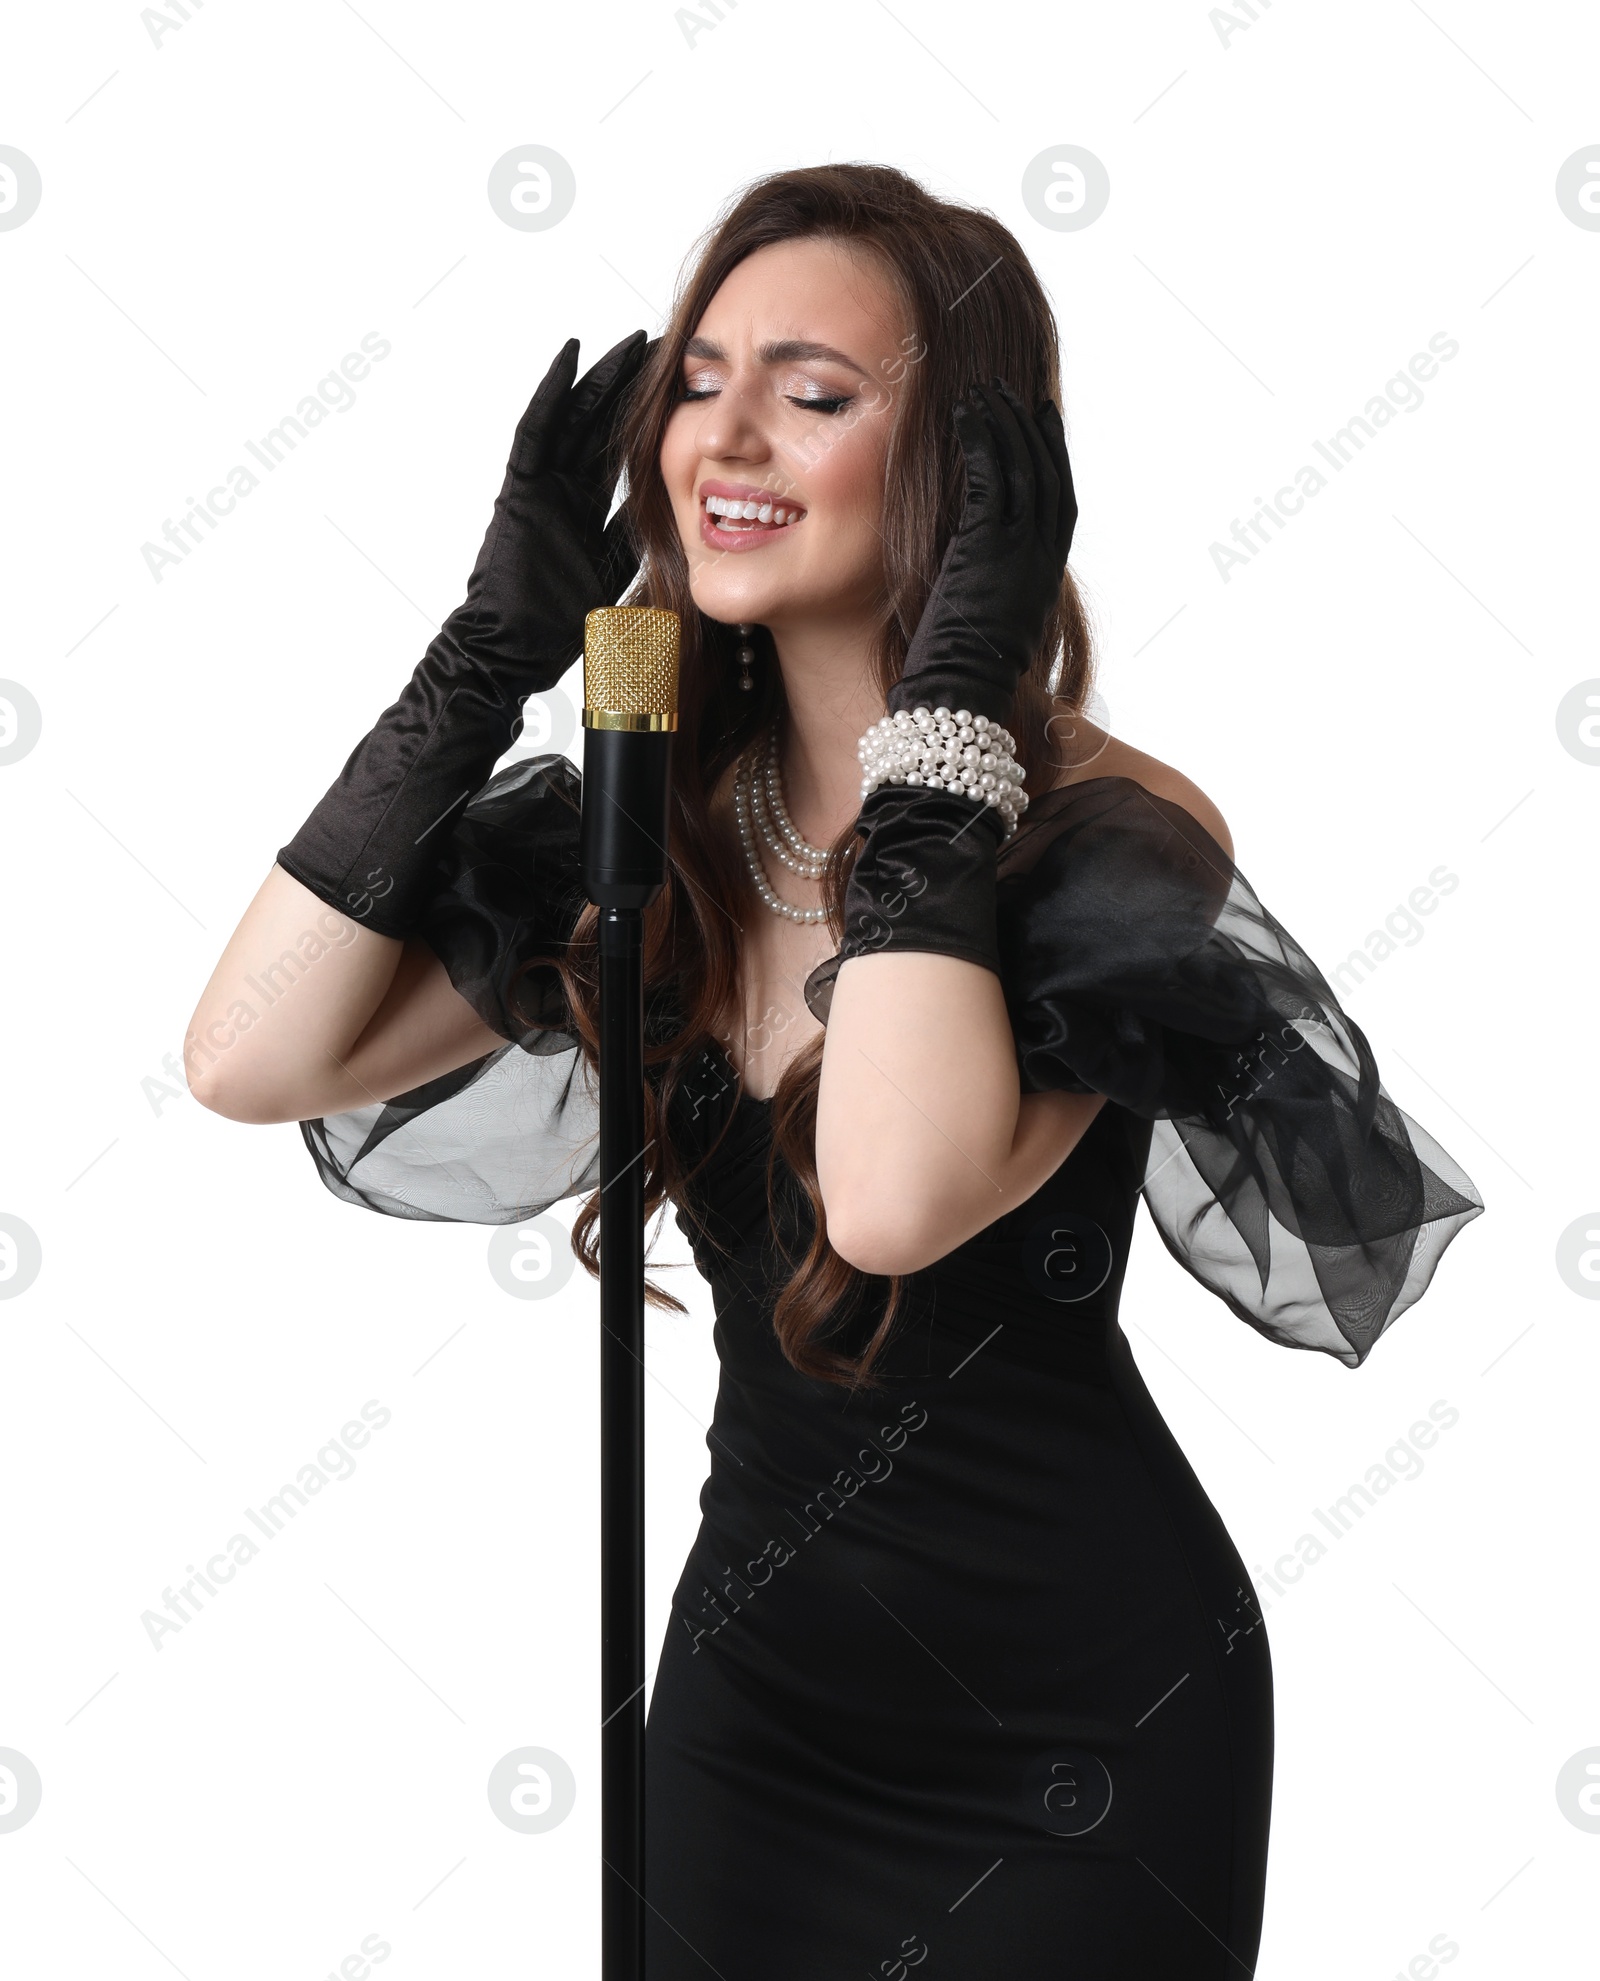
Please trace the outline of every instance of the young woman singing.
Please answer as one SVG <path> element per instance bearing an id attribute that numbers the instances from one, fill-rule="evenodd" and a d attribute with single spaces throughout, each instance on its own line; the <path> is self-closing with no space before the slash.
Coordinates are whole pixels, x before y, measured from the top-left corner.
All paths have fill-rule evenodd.
<path id="1" fill-rule="evenodd" d="M 811 1981 L 856 1974 L 1236 1980 L 1254 1967 L 1262 1915 L 1273 1753 L 1270 1656 L 1244 1564 L 1139 1376 L 1116 1315 L 1140 1194 L 1177 1261 L 1266 1338 L 1360 1364 L 1482 1202 L 1468 1176 L 1383 1090 L 1368 1041 L 1238 869 L 1218 810 L 1188 777 L 1086 721 L 1091 647 L 1067 558 L 1076 517 L 1051 308 L 1012 234 L 885 167 L 832 166 L 776 174 L 744 192 L 700 249 L 660 341 L 627 338 L 580 379 L 570 342 L 528 406 L 467 598 L 279 859 L 228 947 L 193 1022 L 190 1074 L 206 1105 L 243 1121 L 297 1121 L 330 1189 L 389 1215 L 512 1222 L 595 1187 L 596 954 L 577 863 L 578 775 L 553 754 L 493 769 L 519 732 L 523 698 L 551 689 L 579 654 L 585 612 L 618 599 L 678 611 L 683 635 L 668 884 L 647 917 L 648 1204 L 671 1205 L 715 1296 L 721 1376 L 699 1534 L 677 1589 L 647 1723 L 651 1981 Z M 243 977 L 288 952 L 321 915 L 341 933 L 270 1009 L 240 1023 Z M 599 1207 L 590 1193 L 573 1240 L 592 1263 Z"/>

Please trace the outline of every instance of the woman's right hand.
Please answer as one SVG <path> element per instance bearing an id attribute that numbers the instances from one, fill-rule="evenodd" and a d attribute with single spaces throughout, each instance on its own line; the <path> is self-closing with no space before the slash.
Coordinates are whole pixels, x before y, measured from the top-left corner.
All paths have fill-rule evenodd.
<path id="1" fill-rule="evenodd" d="M 642 329 L 612 346 L 576 384 L 579 340 L 568 339 L 534 394 L 516 430 L 503 484 L 464 600 L 442 627 L 470 660 L 522 695 L 552 688 L 582 649 L 584 616 L 598 604 L 611 604 L 633 579 L 638 563 L 620 516 L 606 524 L 618 474 L 613 449 L 617 412 L 651 348 Z"/>
<path id="2" fill-rule="evenodd" d="M 650 347 L 642 330 L 619 342 L 575 383 L 578 343 L 570 339 L 550 367 L 518 425 L 502 488 L 463 602 L 446 620 L 396 702 L 385 711 L 290 843 L 239 924 L 192 1019 L 184 1057 L 193 1093 L 212 1110 L 247 1122 L 306 1119 L 393 1097 L 505 1043 L 479 1020 L 415 930 L 434 864 L 459 806 L 480 786 L 519 730 L 521 699 L 552 687 L 581 651 L 586 612 L 615 600 L 637 568 L 619 520 L 606 527 L 617 474 L 612 449 L 618 410 Z"/>
<path id="3" fill-rule="evenodd" d="M 412 934 L 456 811 L 491 775 L 494 765 L 521 733 L 523 700 L 552 688 L 581 651 L 586 613 L 611 603 L 636 568 L 621 517 L 606 524 L 617 473 L 613 444 L 619 410 L 649 347 L 642 330 L 616 344 L 576 385 L 577 341 L 569 340 L 548 371 L 518 425 L 502 487 L 463 602 L 446 619 L 395 702 L 385 709 L 301 827 L 278 852 L 278 864 L 313 894 L 374 932 L 402 939 Z"/>

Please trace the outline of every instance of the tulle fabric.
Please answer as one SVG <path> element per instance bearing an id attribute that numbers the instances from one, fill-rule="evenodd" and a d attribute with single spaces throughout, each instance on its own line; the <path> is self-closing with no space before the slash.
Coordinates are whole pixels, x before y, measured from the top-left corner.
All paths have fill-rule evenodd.
<path id="1" fill-rule="evenodd" d="M 1170 1253 L 1238 1316 L 1281 1345 L 1320 1350 L 1358 1367 L 1380 1334 L 1425 1291 L 1446 1245 L 1485 1206 L 1469 1175 L 1383 1088 L 1371 1046 L 1304 949 L 1263 904 L 1242 872 L 1190 812 L 1126 778 L 1102 776 L 1042 795 L 1000 858 L 1001 966 L 1025 1090 L 1096 1091 L 1154 1124 L 1142 1196 Z"/>
<path id="2" fill-rule="evenodd" d="M 488 1026 L 510 1042 L 484 1058 L 390 1101 L 299 1124 L 326 1187 L 345 1200 L 387 1215 L 438 1221 L 514 1223 L 598 1187 L 598 1094 L 571 1027 L 554 966 L 584 905 L 579 858 L 582 780 L 566 756 L 548 753 L 505 767 L 463 809 L 433 877 L 419 932 L 445 963 L 455 987 Z"/>
<path id="3" fill-rule="evenodd" d="M 1469 1175 L 1383 1089 L 1370 1045 L 1305 951 L 1268 911 L 1232 860 L 1189 812 L 1126 778 L 1100 776 L 1041 795 L 1000 853 L 997 899 L 1002 976 L 1024 1091 L 1096 1092 L 1154 1125 L 1141 1194 L 1170 1253 L 1187 1272 L 1268 1339 L 1360 1365 L 1381 1333 L 1425 1291 L 1446 1245 L 1484 1206 Z M 324 1180 L 341 1197 L 394 1216 L 511 1223 L 597 1185 L 597 1100 L 549 970 L 583 903 L 577 852 L 579 776 L 564 757 L 542 757 L 500 773 L 465 809 L 441 864 L 422 932 L 474 1008 L 509 1044 L 486 1059 L 388 1103 L 301 1125 Z M 838 957 L 807 980 L 807 1002 L 825 1023 Z"/>
<path id="4" fill-rule="evenodd" d="M 299 1124 L 326 1187 L 344 1200 L 389 1215 L 423 1220 L 503 1224 L 534 1216 L 567 1197 L 586 1195 L 599 1186 L 598 1099 L 574 1041 L 567 1050 L 537 1053 L 509 1044 L 472 1065 L 391 1101 Z"/>

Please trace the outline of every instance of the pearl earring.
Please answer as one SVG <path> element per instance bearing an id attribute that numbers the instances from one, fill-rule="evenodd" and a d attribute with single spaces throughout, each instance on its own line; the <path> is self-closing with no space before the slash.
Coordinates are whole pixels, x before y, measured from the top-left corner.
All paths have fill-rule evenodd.
<path id="1" fill-rule="evenodd" d="M 739 621 L 737 629 L 741 644 L 738 650 L 738 658 L 740 669 L 738 686 L 741 691 L 752 691 L 754 686 L 752 667 L 756 654 L 751 641 L 755 630 L 753 624 Z"/>

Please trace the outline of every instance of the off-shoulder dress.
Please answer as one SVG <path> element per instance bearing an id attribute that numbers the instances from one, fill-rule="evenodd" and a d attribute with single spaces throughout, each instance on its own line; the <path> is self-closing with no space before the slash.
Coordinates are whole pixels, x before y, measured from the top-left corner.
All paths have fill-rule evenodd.
<path id="1" fill-rule="evenodd" d="M 1038 797 L 999 857 L 1001 972 L 1024 1088 L 1108 1096 L 1080 1144 L 1034 1196 L 914 1278 L 871 1389 L 848 1391 L 795 1372 L 770 1326 L 777 1285 L 810 1230 L 804 1193 L 772 1151 L 769 1114 L 710 1038 L 668 1108 L 667 1129 L 694 1172 L 675 1214 L 714 1297 L 720 1376 L 698 1532 L 674 1596 L 646 1724 L 649 1981 L 929 1980 L 1240 1981 L 1256 1964 L 1267 1865 L 1273 1746 L 1272 1677 L 1265 1629 L 1239 1552 L 1140 1378 L 1117 1312 L 1140 1197 L 1176 1261 L 1267 1340 L 1361 1365 L 1380 1334 L 1425 1291 L 1445 1246 L 1484 1206 L 1471 1178 L 1382 1088 L 1370 1046 L 1314 964 L 1193 815 L 1125 777 L 1101 775 Z M 408 1217 L 513 1223 L 597 1185 L 596 1099 L 550 967 L 581 909 L 577 771 L 549 755 L 504 769 L 466 807 L 441 865 L 424 932 L 460 991 L 507 1043 L 484 1059 L 388 1103 L 301 1125 L 324 1182 L 347 1201 Z M 806 990 L 823 1018 L 835 965 L 824 964 Z"/>

